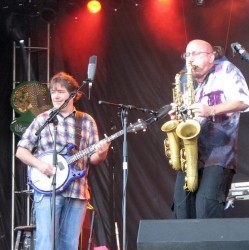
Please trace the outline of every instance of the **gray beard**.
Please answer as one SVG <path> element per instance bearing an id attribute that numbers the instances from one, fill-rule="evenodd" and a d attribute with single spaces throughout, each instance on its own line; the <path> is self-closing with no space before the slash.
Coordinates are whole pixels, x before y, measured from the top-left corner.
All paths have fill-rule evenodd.
<path id="1" fill-rule="evenodd" d="M 197 82 L 202 82 L 204 79 L 205 77 L 206 76 L 198 72 L 193 72 L 192 76 L 194 81 Z"/>

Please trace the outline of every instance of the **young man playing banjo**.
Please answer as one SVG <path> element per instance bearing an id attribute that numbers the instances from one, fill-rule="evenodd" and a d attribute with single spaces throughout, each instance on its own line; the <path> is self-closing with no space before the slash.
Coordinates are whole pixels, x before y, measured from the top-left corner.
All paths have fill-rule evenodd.
<path id="1" fill-rule="evenodd" d="M 74 250 L 78 250 L 78 241 L 85 215 L 88 201 L 90 197 L 87 180 L 88 164 L 96 165 L 104 161 L 107 156 L 110 143 L 104 140 L 99 142 L 97 126 L 94 119 L 89 115 L 83 112 L 76 111 L 73 103 L 79 99 L 80 95 L 79 92 L 70 100 L 65 107 L 61 109 L 60 113 L 56 115 L 58 124 L 50 123 L 37 135 L 37 131 L 44 125 L 53 111 L 61 107 L 64 102 L 69 98 L 70 94 L 76 92 L 79 86 L 76 80 L 71 76 L 63 72 L 61 72 L 53 76 L 48 86 L 52 98 L 53 108 L 37 116 L 26 130 L 18 144 L 16 155 L 21 161 L 29 166 L 29 181 L 32 185 L 34 189 L 34 198 L 36 222 L 36 250 L 53 249 L 52 238 L 52 222 L 51 218 L 52 208 L 52 179 L 56 170 L 55 227 L 55 245 L 57 250 L 67 249 Z M 56 142 L 56 152 L 69 151 L 76 145 L 80 150 L 87 148 L 94 144 L 94 150 L 77 161 L 77 164 L 73 165 L 58 153 L 58 163 L 56 169 L 53 163 L 53 159 L 54 139 Z"/>

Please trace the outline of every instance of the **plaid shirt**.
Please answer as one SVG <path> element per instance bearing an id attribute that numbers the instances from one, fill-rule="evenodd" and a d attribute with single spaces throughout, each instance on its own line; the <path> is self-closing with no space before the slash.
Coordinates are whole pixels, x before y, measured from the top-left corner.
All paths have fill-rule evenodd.
<path id="1" fill-rule="evenodd" d="M 41 126 L 45 123 L 49 116 L 52 110 L 49 110 L 37 116 L 26 130 L 23 135 L 17 146 L 25 148 L 32 152 L 34 156 L 38 156 L 43 153 L 49 151 L 53 150 L 54 136 L 54 125 L 51 123 L 44 128 L 38 137 L 35 134 Z M 70 143 L 75 144 L 75 133 L 76 111 L 73 111 L 69 116 L 65 117 L 57 114 L 58 121 L 56 139 L 56 148 L 57 152 L 61 152 Z M 90 196 L 87 180 L 88 166 L 88 158 L 91 156 L 85 156 L 77 161 L 77 170 L 86 168 L 86 175 L 83 177 L 72 182 L 69 186 L 66 191 L 61 194 L 65 197 L 69 197 L 88 200 Z M 89 114 L 83 113 L 83 119 L 81 129 L 81 137 L 79 149 L 80 150 L 84 149 L 94 144 L 99 141 L 98 132 L 96 124 L 94 120 Z"/>

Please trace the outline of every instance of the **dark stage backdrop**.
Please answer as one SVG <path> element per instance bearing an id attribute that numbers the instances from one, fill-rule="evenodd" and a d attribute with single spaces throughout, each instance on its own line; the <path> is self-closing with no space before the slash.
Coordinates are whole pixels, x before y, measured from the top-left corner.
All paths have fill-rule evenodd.
<path id="1" fill-rule="evenodd" d="M 135 7 L 135 1 L 126 0 L 116 12 L 109 5 L 104 6 L 101 16 L 97 21 L 95 17 L 76 17 L 68 13 L 66 8 L 58 12 L 55 20 L 50 24 L 51 48 L 50 76 L 59 71 L 65 71 L 73 75 L 81 83 L 86 77 L 89 56 L 96 55 L 98 59 L 96 77 L 89 100 L 86 86 L 82 87 L 85 94 L 76 104 L 77 108 L 90 114 L 95 118 L 99 128 L 100 138 L 104 138 L 104 134 L 110 135 L 122 129 L 120 110 L 113 106 L 99 105 L 97 101 L 101 100 L 155 110 L 172 101 L 172 90 L 175 74 L 179 72 L 184 64 L 180 57 L 188 41 L 196 38 L 205 39 L 214 45 L 223 46 L 226 55 L 243 73 L 249 83 L 249 64 L 237 54 L 233 57 L 230 43 L 238 42 L 249 49 L 248 0 L 208 0 L 204 6 L 196 6 L 194 1 L 188 0 L 169 1 L 169 7 L 157 7 L 152 0 L 139 1 L 139 5 Z M 127 137 L 128 143 L 128 176 L 125 196 L 123 191 L 123 136 L 114 140 L 107 160 L 99 166 L 92 167 L 89 175 L 92 197 L 91 203 L 96 211 L 94 227 L 96 246 L 106 245 L 109 249 L 116 249 L 115 222 L 118 226 L 120 244 L 122 245 L 122 202 L 125 197 L 127 206 L 127 242 L 129 250 L 135 250 L 140 219 L 172 219 L 171 205 L 176 173 L 171 169 L 165 156 L 163 142 L 166 136 L 161 130 L 161 125 L 167 121 L 167 117 L 148 126 L 146 132 L 139 131 L 137 134 L 129 133 Z M 13 68 L 12 45 L 13 41 L 6 30 L 5 26 L 8 15 L 4 12 L 1 16 L 1 51 L 0 64 L 1 68 L 0 101 L 1 112 L 0 127 L 0 149 L 1 165 L 0 186 L 1 204 L 0 208 L 1 238 L 1 249 L 10 249 L 11 215 L 11 183 L 14 179 L 16 190 L 26 190 L 25 166 L 16 160 L 16 173 L 14 177 L 12 171 L 12 135 L 10 129 L 12 118 L 12 108 L 9 103 L 12 90 L 12 76 Z M 249 115 L 245 113 L 241 118 L 241 125 L 239 141 L 239 168 L 233 182 L 249 182 L 249 160 L 249 148 L 248 131 Z M 25 16 L 26 24 L 21 28 L 31 36 L 33 46 L 46 46 L 47 23 L 37 15 Z M 38 53 L 34 53 L 31 66 L 32 80 L 46 82 L 45 57 Z M 15 226 L 26 225 L 26 211 L 25 194 L 15 194 Z M 248 201 L 240 201 L 227 211 L 226 217 L 249 217 Z M 147 119 L 150 114 L 135 110 L 128 110 L 128 123 L 135 123 L 138 118 Z M 27 80 L 21 54 L 17 65 L 18 71 L 17 81 L 23 82 Z M 62 4 L 68 1 L 58 1 Z M 16 135 L 16 142 L 20 139 Z"/>

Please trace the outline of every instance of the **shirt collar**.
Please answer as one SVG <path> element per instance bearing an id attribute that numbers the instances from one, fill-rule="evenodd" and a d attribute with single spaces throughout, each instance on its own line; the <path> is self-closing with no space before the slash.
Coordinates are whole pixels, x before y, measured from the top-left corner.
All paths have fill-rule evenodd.
<path id="1" fill-rule="evenodd" d="M 71 117 L 69 116 L 75 117 L 76 115 L 76 109 L 74 106 L 72 111 L 68 116 L 64 117 L 59 113 L 58 115 L 59 115 L 64 118 Z M 51 110 L 50 114 L 57 109 L 53 107 Z"/>

